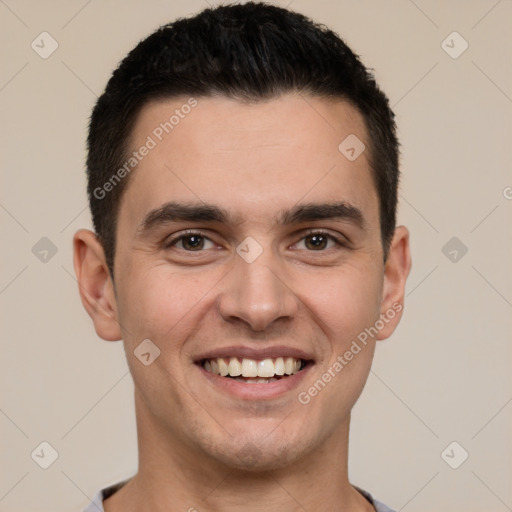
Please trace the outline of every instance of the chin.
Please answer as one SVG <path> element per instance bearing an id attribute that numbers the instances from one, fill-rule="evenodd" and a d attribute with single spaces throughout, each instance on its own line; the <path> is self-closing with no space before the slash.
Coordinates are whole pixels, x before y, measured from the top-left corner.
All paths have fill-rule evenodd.
<path id="1" fill-rule="evenodd" d="M 210 455 L 215 459 L 231 469 L 250 472 L 267 472 L 281 469 L 288 466 L 311 451 L 301 435 L 295 444 L 290 436 L 286 439 L 266 439 L 259 434 L 255 439 L 251 439 L 246 435 L 236 441 L 231 438 L 226 445 L 222 446 L 210 447 Z"/>

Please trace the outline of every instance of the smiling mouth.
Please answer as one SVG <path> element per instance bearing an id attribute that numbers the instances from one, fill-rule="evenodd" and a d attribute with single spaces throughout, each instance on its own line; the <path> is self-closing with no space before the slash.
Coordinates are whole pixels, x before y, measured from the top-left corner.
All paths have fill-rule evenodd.
<path id="1" fill-rule="evenodd" d="M 307 366 L 308 361 L 291 357 L 284 357 L 270 358 L 259 360 L 244 358 L 231 357 L 229 358 L 211 358 L 202 360 L 200 364 L 206 371 L 222 377 L 229 378 L 249 384 L 268 384 L 289 377 L 303 370 Z"/>

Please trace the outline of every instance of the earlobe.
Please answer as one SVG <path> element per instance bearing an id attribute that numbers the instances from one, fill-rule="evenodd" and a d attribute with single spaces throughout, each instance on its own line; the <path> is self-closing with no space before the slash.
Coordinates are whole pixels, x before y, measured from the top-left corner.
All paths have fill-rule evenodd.
<path id="1" fill-rule="evenodd" d="M 87 312 L 93 321 L 96 332 L 102 339 L 109 341 L 116 341 L 121 339 L 121 332 L 117 317 L 117 308 L 112 279 L 109 272 L 102 246 L 93 232 L 85 229 L 77 232 L 73 238 L 74 252 L 74 266 L 79 286 L 79 291 L 82 303 Z"/>
<path id="2" fill-rule="evenodd" d="M 395 231 L 390 247 L 384 270 L 384 280 L 381 307 L 381 319 L 383 320 L 384 326 L 378 334 L 377 339 L 381 340 L 385 339 L 391 335 L 397 326 L 402 315 L 405 291 L 405 284 L 411 268 L 411 260 L 409 242 L 409 232 L 405 226 L 398 226 Z"/>

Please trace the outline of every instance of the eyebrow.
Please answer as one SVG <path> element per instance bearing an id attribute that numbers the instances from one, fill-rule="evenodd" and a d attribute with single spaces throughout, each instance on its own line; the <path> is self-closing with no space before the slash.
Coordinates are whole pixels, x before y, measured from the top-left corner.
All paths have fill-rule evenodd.
<path id="1" fill-rule="evenodd" d="M 282 212 L 280 220 L 281 224 L 285 225 L 311 221 L 326 220 L 334 220 L 349 221 L 361 228 L 365 228 L 365 223 L 363 214 L 361 210 L 355 206 L 344 201 L 332 203 L 310 203 L 297 206 L 288 211 Z"/>
<path id="2" fill-rule="evenodd" d="M 203 222 L 209 223 L 236 224 L 236 221 L 228 211 L 215 205 L 202 203 L 187 203 L 170 202 L 150 211 L 140 224 L 137 232 L 139 236 L 143 236 L 157 228 L 168 223 L 181 221 L 198 223 Z M 296 206 L 289 210 L 283 211 L 278 214 L 275 224 L 287 225 L 324 220 L 332 220 L 349 221 L 363 230 L 366 224 L 361 210 L 355 206 L 344 201 L 330 203 L 309 203 Z"/>
<path id="3" fill-rule="evenodd" d="M 183 221 L 194 222 L 210 222 L 227 223 L 230 216 L 227 211 L 217 206 L 200 203 L 186 203 L 168 202 L 160 207 L 150 211 L 145 217 L 139 226 L 138 231 L 138 235 L 143 235 L 166 223 Z"/>

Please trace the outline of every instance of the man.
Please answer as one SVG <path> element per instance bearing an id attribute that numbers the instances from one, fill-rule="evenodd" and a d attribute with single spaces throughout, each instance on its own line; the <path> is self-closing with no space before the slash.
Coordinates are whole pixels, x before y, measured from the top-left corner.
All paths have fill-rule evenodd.
<path id="1" fill-rule="evenodd" d="M 387 511 L 391 510 L 349 482 L 347 470 L 350 413 L 369 375 L 376 341 L 388 338 L 400 320 L 410 260 L 407 228 L 395 226 L 398 176 L 398 145 L 392 111 L 371 75 L 338 36 L 301 15 L 274 6 L 250 3 L 207 10 L 163 27 L 138 45 L 117 68 L 92 113 L 88 143 L 88 188 L 95 233 L 83 229 L 74 236 L 75 264 L 82 301 L 101 339 L 123 341 L 134 384 L 140 466 L 134 478 L 99 493 L 86 510 L 113 512 L 152 511 Z"/>

